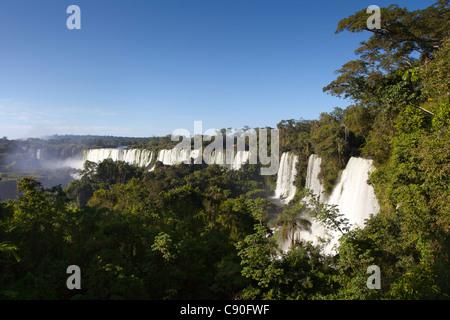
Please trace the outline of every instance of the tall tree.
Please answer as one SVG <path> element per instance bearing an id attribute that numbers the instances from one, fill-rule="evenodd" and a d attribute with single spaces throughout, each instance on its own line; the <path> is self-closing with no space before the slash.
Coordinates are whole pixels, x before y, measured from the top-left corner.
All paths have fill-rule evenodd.
<path id="1" fill-rule="evenodd" d="M 305 216 L 307 209 L 307 204 L 301 201 L 297 201 L 294 205 L 284 205 L 282 212 L 277 218 L 275 225 L 276 228 L 280 228 L 281 234 L 281 238 L 283 241 L 290 240 L 290 247 L 293 247 L 295 242 L 295 233 L 304 230 L 310 231 L 311 223 Z"/>

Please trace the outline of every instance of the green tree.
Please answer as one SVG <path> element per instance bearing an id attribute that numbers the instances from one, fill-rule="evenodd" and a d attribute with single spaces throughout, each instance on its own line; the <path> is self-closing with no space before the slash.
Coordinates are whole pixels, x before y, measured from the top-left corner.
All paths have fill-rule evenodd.
<path id="1" fill-rule="evenodd" d="M 311 131 L 311 142 L 314 149 L 314 152 L 320 156 L 322 160 L 321 165 L 321 170 L 319 174 L 319 179 L 323 182 L 326 192 L 330 193 L 340 173 L 345 166 L 349 158 L 349 148 L 346 130 L 344 123 L 344 114 L 343 110 L 339 108 L 335 108 L 332 113 L 322 113 L 319 119 L 313 127 Z"/>
<path id="2" fill-rule="evenodd" d="M 293 205 L 284 205 L 282 212 L 277 218 L 275 222 L 275 227 L 280 228 L 281 236 L 281 240 L 284 241 L 290 240 L 290 247 L 293 248 L 295 241 L 295 236 L 296 232 L 303 230 L 309 231 L 311 226 L 311 222 L 306 218 L 304 217 L 307 212 L 307 204 L 303 202 L 297 202 Z"/>
<path id="3" fill-rule="evenodd" d="M 283 275 L 283 271 L 276 259 L 279 255 L 279 251 L 275 240 L 271 235 L 270 229 L 263 225 L 255 224 L 254 229 L 254 233 L 249 235 L 242 241 L 235 245 L 238 250 L 238 254 L 241 259 L 241 263 L 243 267 L 242 272 L 243 276 L 252 280 L 252 284 L 243 290 L 242 295 L 244 299 L 274 298 L 275 290 L 274 286 Z"/>

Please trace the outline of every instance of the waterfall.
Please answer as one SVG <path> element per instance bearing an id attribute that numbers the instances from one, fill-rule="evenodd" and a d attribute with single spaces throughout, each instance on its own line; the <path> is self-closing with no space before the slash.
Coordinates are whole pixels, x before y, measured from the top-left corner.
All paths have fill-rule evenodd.
<path id="1" fill-rule="evenodd" d="M 371 160 L 361 158 L 351 157 L 341 175 L 330 196 L 326 198 L 324 202 L 330 205 L 336 205 L 342 215 L 349 220 L 352 227 L 364 227 L 365 220 L 378 213 L 380 209 L 372 186 L 366 183 L 370 174 L 374 168 Z M 337 232 L 330 232 L 331 236 L 331 241 L 325 250 L 329 252 L 333 252 L 333 245 L 337 244 L 338 238 L 342 235 Z"/>
<path id="2" fill-rule="evenodd" d="M 188 163 L 189 165 L 191 157 L 195 157 L 195 153 L 192 151 L 184 149 L 180 150 L 176 150 L 175 148 L 173 149 L 166 149 L 160 150 L 158 155 L 157 160 L 161 162 L 165 165 L 174 165 L 184 163 Z"/>
<path id="3" fill-rule="evenodd" d="M 36 158 L 37 160 L 41 160 L 43 158 L 43 154 L 42 149 L 37 149 L 36 152 Z"/>
<path id="4" fill-rule="evenodd" d="M 248 160 L 250 156 L 250 152 L 248 151 L 237 151 L 233 161 L 232 168 L 232 169 L 237 170 L 239 170 Z"/>
<path id="5" fill-rule="evenodd" d="M 157 160 L 161 162 L 165 165 L 174 165 L 182 163 L 190 163 L 191 158 L 195 160 L 199 155 L 199 150 L 179 150 L 177 153 L 177 149 L 162 149 L 158 155 Z M 248 160 L 250 156 L 250 151 L 237 151 L 232 160 L 230 165 L 233 170 L 239 170 Z M 217 164 L 221 165 L 226 163 L 223 151 L 217 151 L 211 154 L 203 155 L 205 162 L 209 164 Z"/>
<path id="6" fill-rule="evenodd" d="M 372 215 L 376 215 L 380 209 L 372 186 L 366 183 L 370 173 L 374 168 L 371 160 L 354 157 L 350 159 L 330 195 L 328 196 L 323 193 L 324 188 L 318 176 L 320 172 L 321 158 L 314 154 L 309 157 L 305 188 L 312 190 L 315 195 L 319 197 L 320 201 L 330 205 L 336 205 L 340 213 L 344 215 L 353 227 L 357 226 L 364 227 L 364 221 Z M 296 237 L 307 241 L 311 241 L 317 243 L 319 237 L 329 237 L 330 243 L 324 248 L 325 252 L 329 253 L 333 252 L 332 248 L 336 244 L 340 234 L 326 229 L 324 227 L 307 216 L 312 223 L 310 232 L 305 231 L 297 232 Z M 286 160 L 282 157 L 279 174 L 277 182 L 277 190 L 285 190 L 289 188 L 286 184 L 289 179 L 289 169 L 286 169 Z M 280 243 L 281 246 L 284 250 L 289 249 L 287 243 Z M 283 181 L 282 175 L 287 179 Z M 296 188 L 292 184 L 290 188 Z M 303 199 L 304 202 L 309 199 Z M 284 185 L 279 187 L 280 184 Z"/>
<path id="7" fill-rule="evenodd" d="M 179 150 L 175 149 L 163 149 L 159 151 L 155 159 L 153 159 L 153 152 L 149 150 L 113 148 L 101 148 L 99 149 L 93 149 L 85 150 L 80 160 L 75 162 L 77 163 L 71 166 L 77 169 L 82 169 L 85 161 L 89 161 L 98 163 L 106 159 L 111 159 L 115 161 L 122 161 L 144 167 L 149 167 L 155 160 L 161 162 L 165 165 L 174 165 L 184 163 L 190 164 L 192 159 L 196 159 L 200 154 L 199 150 L 187 150 L 183 149 Z M 234 170 L 239 170 L 248 160 L 250 156 L 250 151 L 238 151 L 230 162 L 229 167 Z M 209 164 L 215 163 L 220 165 L 225 164 L 224 152 L 219 151 L 207 156 Z M 154 166 L 149 170 L 152 171 Z"/>
<path id="8" fill-rule="evenodd" d="M 332 193 L 326 202 L 329 204 L 333 204 L 338 206 L 340 212 L 343 213 L 352 225 L 364 226 L 364 220 L 370 218 L 371 214 L 376 215 L 380 209 L 372 186 L 367 184 L 370 172 L 373 170 L 372 160 L 352 157 L 349 161 L 345 169 L 342 173 L 338 183 L 334 188 Z"/>
<path id="9" fill-rule="evenodd" d="M 322 200 L 324 197 L 324 193 L 323 195 L 324 189 L 323 184 L 320 182 L 319 177 L 321 162 L 321 158 L 313 153 L 309 158 L 308 163 L 306 181 L 305 185 L 305 189 L 311 190 L 315 196 L 319 197 L 319 200 Z"/>
<path id="10" fill-rule="evenodd" d="M 294 182 L 296 175 L 296 165 L 298 160 L 298 156 L 288 152 L 284 152 L 281 157 L 279 168 L 277 176 L 277 180 L 275 194 L 274 198 L 282 200 L 282 202 L 287 203 L 292 200 L 296 192 L 296 188 Z"/>
<path id="11" fill-rule="evenodd" d="M 106 159 L 111 159 L 114 161 L 125 161 L 125 162 L 143 167 L 148 167 L 152 162 L 153 156 L 153 152 L 149 150 L 133 149 L 128 150 L 119 148 L 103 148 L 101 149 L 95 149 L 85 150 L 83 154 L 82 163 L 89 161 L 98 163 Z"/>

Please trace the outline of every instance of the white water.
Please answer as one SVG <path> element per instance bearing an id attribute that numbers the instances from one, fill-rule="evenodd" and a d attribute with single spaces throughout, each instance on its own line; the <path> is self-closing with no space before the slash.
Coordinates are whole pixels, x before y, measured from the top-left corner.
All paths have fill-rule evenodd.
<path id="1" fill-rule="evenodd" d="M 165 165 L 174 165 L 178 164 L 185 163 L 189 164 L 191 158 L 195 158 L 199 152 L 196 150 L 193 151 L 184 149 L 180 150 L 172 149 L 162 149 L 164 150 L 160 150 L 158 155 L 157 160 L 161 162 Z M 193 152 L 196 151 L 198 152 Z"/>
<path id="2" fill-rule="evenodd" d="M 309 157 L 308 163 L 306 181 L 305 185 L 305 189 L 311 190 L 315 196 L 319 197 L 319 200 L 322 200 L 324 197 L 324 189 L 323 185 L 320 181 L 318 175 L 319 177 L 321 162 L 321 158 L 314 154 Z"/>
<path id="3" fill-rule="evenodd" d="M 154 152 L 150 150 L 111 148 L 101 148 L 99 149 L 93 149 L 85 150 L 80 158 L 81 159 L 71 159 L 69 166 L 78 169 L 82 169 L 85 161 L 89 161 L 98 163 L 106 159 L 111 159 L 115 161 L 123 161 L 143 167 L 151 167 L 150 171 L 154 170 L 154 165 L 156 161 L 160 161 L 165 165 L 174 165 L 184 163 L 190 164 L 192 160 L 196 160 L 200 155 L 198 150 L 188 150 L 164 149 L 159 151 L 156 157 L 153 156 Z M 214 153 L 211 155 L 203 155 L 203 156 L 208 164 L 216 163 L 217 164 L 222 165 L 228 162 L 231 169 L 238 170 L 247 162 L 250 156 L 250 151 L 240 151 L 236 152 L 231 160 L 226 161 L 224 152 L 219 151 Z"/>
<path id="4" fill-rule="evenodd" d="M 199 155 L 199 150 L 179 150 L 178 152 L 174 149 L 165 149 L 160 151 L 158 155 L 157 160 L 161 162 L 165 165 L 174 165 L 182 163 L 188 163 L 189 165 L 191 159 L 195 160 Z M 250 151 L 237 151 L 231 161 L 225 159 L 225 155 L 223 151 L 218 151 L 211 154 L 203 154 L 202 156 L 207 164 L 216 164 L 221 165 L 230 162 L 231 168 L 234 170 L 239 170 L 248 160 L 250 155 Z"/>
<path id="5" fill-rule="evenodd" d="M 274 198 L 280 199 L 282 203 L 289 203 L 294 197 L 296 192 L 296 188 L 294 184 L 294 181 L 297 173 L 296 169 L 296 165 L 298 160 L 297 156 L 291 153 L 286 152 L 281 155 L 279 168 L 277 176 L 277 182 L 276 187 L 275 194 Z"/>
<path id="6" fill-rule="evenodd" d="M 353 157 L 348 162 L 331 194 L 327 197 L 323 192 L 324 188 L 318 177 L 320 170 L 321 158 L 316 155 L 311 155 L 309 159 L 306 179 L 305 188 L 312 190 L 315 195 L 323 202 L 329 205 L 336 205 L 340 213 L 344 215 L 353 227 L 357 226 L 364 227 L 364 221 L 379 212 L 379 206 L 372 186 L 367 184 L 369 174 L 374 168 L 371 160 Z M 318 238 L 328 238 L 331 242 L 323 248 L 326 253 L 330 253 L 334 252 L 333 246 L 337 244 L 340 233 L 334 232 L 328 230 L 318 223 L 309 218 L 312 223 L 311 232 L 303 231 L 297 232 L 296 237 L 301 239 L 318 243 Z M 281 244 L 281 248 L 285 250 L 288 249 L 288 242 Z M 287 177 L 291 175 L 288 172 L 281 174 Z"/>
<path id="7" fill-rule="evenodd" d="M 325 201 L 329 204 L 333 204 L 338 206 L 340 212 L 345 214 L 345 217 L 349 220 L 352 225 L 357 225 L 361 227 L 364 225 L 364 220 L 370 218 L 370 214 L 377 214 L 379 210 L 379 206 L 372 186 L 367 184 L 369 174 L 373 169 L 372 160 L 352 157 L 349 161 L 338 182 L 329 198 Z"/>
<path id="8" fill-rule="evenodd" d="M 233 171 L 234 170 L 238 170 L 248 161 L 250 156 L 250 152 L 248 151 L 237 151 L 234 158 L 232 166 Z"/>
<path id="9" fill-rule="evenodd" d="M 152 162 L 153 156 L 153 152 L 149 150 L 133 149 L 125 150 L 127 149 L 117 149 L 104 148 L 100 149 L 95 149 L 85 150 L 83 154 L 82 163 L 89 161 L 98 163 L 106 159 L 111 159 L 114 161 L 125 161 L 125 162 L 143 167 L 148 167 Z"/>

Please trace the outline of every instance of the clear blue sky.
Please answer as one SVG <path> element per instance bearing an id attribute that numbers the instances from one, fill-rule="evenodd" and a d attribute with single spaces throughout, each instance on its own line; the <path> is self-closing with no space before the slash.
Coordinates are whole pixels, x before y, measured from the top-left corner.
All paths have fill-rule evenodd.
<path id="1" fill-rule="evenodd" d="M 194 120 L 203 121 L 203 129 L 213 128 L 274 127 L 283 119 L 317 119 L 320 113 L 330 111 L 336 106 L 345 107 L 349 103 L 323 93 L 322 88 L 336 78 L 334 71 L 346 62 L 355 58 L 354 51 L 369 34 L 334 33 L 338 21 L 373 4 L 384 7 L 394 3 L 412 10 L 424 8 L 436 2 L 427 0 L 371 1 L 229 0 L 38 0 L 0 0 L 0 135 L 11 139 L 43 136 L 53 134 L 92 134 L 143 137 L 166 135 L 180 127 L 193 131 Z M 66 8 L 73 3 L 81 8 L 81 30 L 68 30 Z"/>

